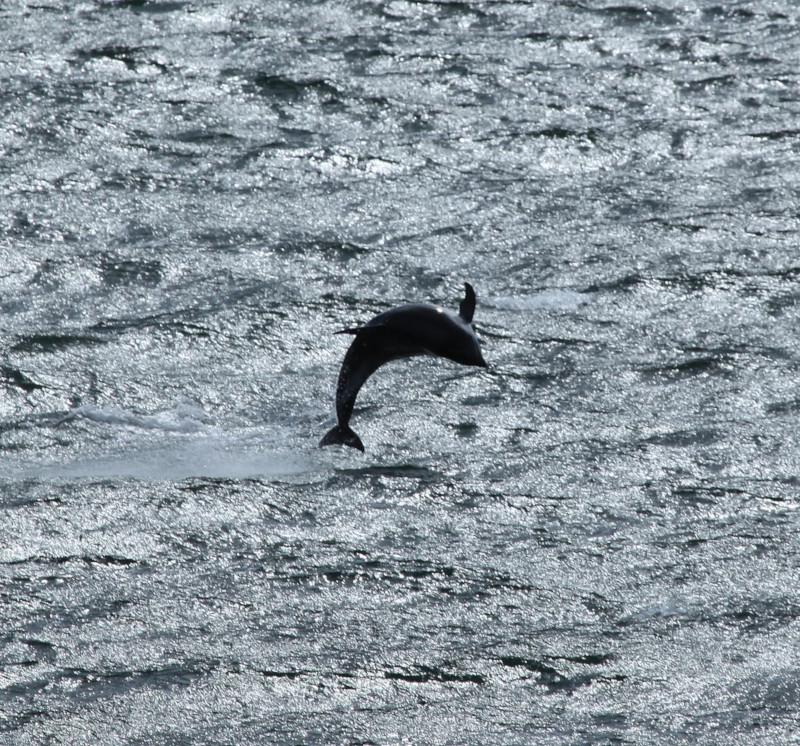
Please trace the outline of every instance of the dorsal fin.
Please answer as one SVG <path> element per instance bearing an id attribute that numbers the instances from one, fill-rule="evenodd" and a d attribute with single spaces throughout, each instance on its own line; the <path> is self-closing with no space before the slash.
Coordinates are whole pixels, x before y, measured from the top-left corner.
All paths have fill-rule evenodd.
<path id="1" fill-rule="evenodd" d="M 465 282 L 465 297 L 460 304 L 459 311 L 459 315 L 468 323 L 472 322 L 476 304 L 476 296 L 473 288 L 470 283 Z"/>

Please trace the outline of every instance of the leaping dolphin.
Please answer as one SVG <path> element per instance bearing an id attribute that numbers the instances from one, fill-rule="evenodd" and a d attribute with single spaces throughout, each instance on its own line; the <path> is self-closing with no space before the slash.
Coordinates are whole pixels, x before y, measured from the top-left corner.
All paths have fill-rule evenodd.
<path id="1" fill-rule="evenodd" d="M 471 284 L 465 283 L 465 296 L 460 305 L 458 313 L 427 304 L 410 304 L 391 309 L 376 316 L 363 326 L 342 330 L 334 333 L 355 335 L 342 363 L 336 388 L 336 410 L 338 422 L 320 441 L 320 447 L 331 445 L 345 445 L 364 451 L 363 443 L 349 425 L 357 395 L 363 384 L 379 367 L 392 360 L 421 355 L 432 355 L 446 358 L 463 365 L 487 367 L 471 325 L 476 304 L 476 296 Z"/>

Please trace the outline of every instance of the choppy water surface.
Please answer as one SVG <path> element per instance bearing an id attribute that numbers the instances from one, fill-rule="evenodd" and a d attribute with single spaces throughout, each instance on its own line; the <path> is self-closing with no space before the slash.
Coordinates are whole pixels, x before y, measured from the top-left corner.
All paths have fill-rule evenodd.
<path id="1" fill-rule="evenodd" d="M 0 5 L 0 385 L 0 577 L 0 741 L 7 743 L 215 743 L 796 744 L 800 689 L 800 540 L 798 536 L 800 301 L 800 12 L 793 2 L 225 2 L 52 2 Z M 419 359 L 387 365 L 363 389 L 353 422 L 368 453 L 316 447 L 333 420 L 333 387 L 347 341 L 331 333 L 403 302 L 430 301 L 456 309 L 465 279 L 479 292 L 476 324 L 490 371 Z"/>

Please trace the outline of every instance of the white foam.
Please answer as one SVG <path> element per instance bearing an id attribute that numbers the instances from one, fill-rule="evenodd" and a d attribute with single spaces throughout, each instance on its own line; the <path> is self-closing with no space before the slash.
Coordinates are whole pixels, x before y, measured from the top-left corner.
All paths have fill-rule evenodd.
<path id="1" fill-rule="evenodd" d="M 288 476 L 314 471 L 309 456 L 303 454 L 303 440 L 285 427 L 242 428 L 228 431 L 209 423 L 209 418 L 202 408 L 192 402 L 181 402 L 169 409 L 143 414 L 119 407 L 103 407 L 83 405 L 72 410 L 66 420 L 79 419 L 111 428 L 102 438 L 102 454 L 97 452 L 98 439 L 93 436 L 90 426 L 86 432 L 86 448 L 82 449 L 79 442 L 67 460 L 23 463 L 0 469 L 0 477 L 15 479 L 38 478 L 93 478 L 132 477 L 144 480 L 179 480 L 192 477 L 245 478 Z"/>
<path id="2" fill-rule="evenodd" d="M 93 405 L 82 405 L 71 411 L 69 416 L 87 419 L 94 422 L 138 428 L 162 430 L 166 432 L 185 433 L 193 433 L 204 432 L 208 430 L 207 424 L 208 417 L 201 408 L 193 404 L 184 402 L 176 404 L 172 409 L 165 410 L 151 414 L 143 414 L 116 407 L 103 408 Z"/>
<path id="3" fill-rule="evenodd" d="M 486 301 L 489 305 L 502 310 L 525 311 L 548 309 L 555 310 L 576 310 L 580 306 L 593 300 L 593 294 L 563 289 L 547 290 L 524 296 L 506 296 L 490 298 Z"/>
<path id="4" fill-rule="evenodd" d="M 170 441 L 158 447 L 140 448 L 124 452 L 82 459 L 67 463 L 51 463 L 28 469 L 28 476 L 43 478 L 96 478 L 129 477 L 150 481 L 175 481 L 193 477 L 207 477 L 233 479 L 290 476 L 308 472 L 312 467 L 299 451 L 286 448 L 245 449 L 227 439 L 213 437 L 180 442 Z"/>

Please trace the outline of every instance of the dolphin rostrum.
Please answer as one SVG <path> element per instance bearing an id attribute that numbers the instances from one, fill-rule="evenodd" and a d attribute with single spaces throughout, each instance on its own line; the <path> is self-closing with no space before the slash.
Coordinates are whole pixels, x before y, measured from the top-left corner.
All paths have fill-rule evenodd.
<path id="1" fill-rule="evenodd" d="M 464 365 L 487 367 L 471 325 L 476 303 L 476 296 L 471 284 L 465 283 L 465 297 L 462 301 L 458 313 L 427 304 L 410 304 L 391 309 L 378 315 L 363 326 L 341 330 L 336 334 L 351 334 L 355 336 L 344 358 L 338 378 L 336 393 L 336 410 L 338 422 L 320 441 L 320 446 L 345 445 L 364 451 L 364 447 L 359 437 L 349 426 L 356 398 L 363 384 L 379 367 L 392 360 L 421 355 L 440 356 Z"/>

